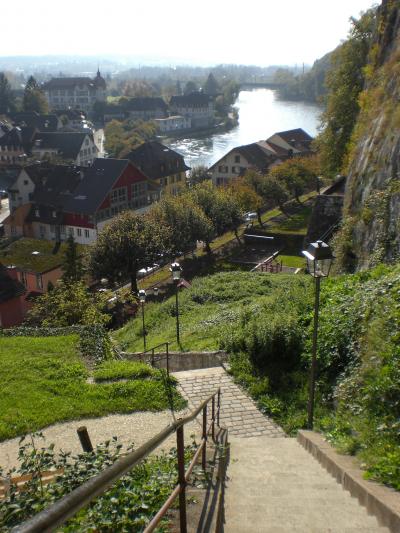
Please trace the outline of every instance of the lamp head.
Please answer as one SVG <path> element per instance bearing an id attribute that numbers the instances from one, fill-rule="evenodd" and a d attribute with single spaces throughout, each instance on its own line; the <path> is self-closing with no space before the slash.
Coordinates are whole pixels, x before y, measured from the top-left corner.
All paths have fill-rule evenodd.
<path id="1" fill-rule="evenodd" d="M 146 291 L 143 289 L 142 289 L 138 291 L 139 300 L 141 303 L 145 303 L 146 299 Z"/>
<path id="2" fill-rule="evenodd" d="M 327 277 L 329 274 L 333 259 L 332 251 L 329 245 L 320 240 L 313 243 L 310 243 L 309 247 L 301 253 L 307 258 L 307 264 L 309 273 L 314 277 Z"/>
<path id="3" fill-rule="evenodd" d="M 181 274 L 182 269 L 179 263 L 177 262 L 175 262 L 171 264 L 171 266 L 170 271 L 172 272 L 172 276 L 174 281 L 179 281 Z"/>

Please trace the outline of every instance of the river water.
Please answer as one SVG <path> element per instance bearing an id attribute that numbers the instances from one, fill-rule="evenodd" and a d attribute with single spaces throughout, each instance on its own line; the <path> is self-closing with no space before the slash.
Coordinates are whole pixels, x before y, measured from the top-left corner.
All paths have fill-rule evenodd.
<path id="1" fill-rule="evenodd" d="M 321 107 L 307 102 L 297 102 L 279 100 L 275 91 L 267 89 L 255 89 L 257 90 L 241 91 L 234 106 L 239 110 L 239 122 L 238 126 L 227 132 L 194 138 L 185 138 L 165 141 L 165 144 L 183 155 L 186 163 L 191 167 L 201 164 L 208 166 L 219 160 L 222 156 L 236 146 L 247 144 L 267 138 L 275 132 L 298 128 L 302 128 L 312 136 L 316 136 Z"/>

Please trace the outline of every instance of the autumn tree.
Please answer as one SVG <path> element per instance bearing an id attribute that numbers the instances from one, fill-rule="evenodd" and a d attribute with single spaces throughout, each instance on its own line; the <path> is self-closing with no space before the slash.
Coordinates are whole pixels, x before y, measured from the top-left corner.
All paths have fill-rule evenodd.
<path id="1" fill-rule="evenodd" d="M 249 179 L 240 178 L 240 179 L 234 181 L 229 188 L 231 192 L 238 202 L 243 212 L 255 211 L 257 214 L 259 223 L 262 227 L 261 210 L 264 204 L 264 201 L 261 195 L 257 192 L 255 184 L 251 186 L 251 180 Z M 257 174 L 262 180 L 262 175 Z"/>
<path id="2" fill-rule="evenodd" d="M 99 234 L 96 242 L 91 249 L 89 263 L 89 269 L 94 278 L 98 279 L 105 278 L 112 282 L 123 282 L 129 278 L 132 292 L 137 292 L 137 273 L 139 269 L 153 264 L 161 253 L 167 252 L 165 245 L 170 242 L 170 229 L 145 216 L 138 215 L 131 211 L 125 211 L 112 219 Z"/>
<path id="3" fill-rule="evenodd" d="M 319 173 L 319 166 L 317 157 L 294 157 L 287 160 L 272 168 L 270 174 L 280 181 L 284 183 L 286 188 L 290 195 L 296 199 L 300 204 L 300 196 L 307 191 L 315 188 L 317 177 Z"/>
<path id="4" fill-rule="evenodd" d="M 32 76 L 30 76 L 25 87 L 23 99 L 23 111 L 30 112 L 35 111 L 39 113 L 44 114 L 48 113 L 49 109 L 48 103 L 45 96 L 43 92 L 37 83 L 36 79 Z"/>

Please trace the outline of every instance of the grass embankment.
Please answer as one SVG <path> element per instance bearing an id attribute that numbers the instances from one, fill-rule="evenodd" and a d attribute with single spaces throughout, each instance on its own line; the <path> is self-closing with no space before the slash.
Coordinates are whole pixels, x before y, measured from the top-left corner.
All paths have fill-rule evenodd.
<path id="1" fill-rule="evenodd" d="M 179 296 L 179 307 L 181 348 L 186 351 L 191 350 L 211 350 L 220 348 L 232 324 L 240 323 L 244 311 L 251 314 L 252 311 L 263 309 L 263 318 L 272 316 L 272 309 L 269 309 L 272 294 L 285 298 L 286 294 L 290 293 L 290 287 L 299 285 L 292 275 L 268 275 L 260 273 L 238 272 L 230 272 L 194 279 L 191 289 L 181 289 Z M 154 346 L 167 341 L 171 342 L 171 349 L 178 349 L 176 342 L 176 330 L 175 297 L 173 296 L 160 304 L 156 303 L 146 304 L 145 313 L 148 346 Z M 143 346 L 141 316 L 127 323 L 122 329 L 112 334 L 123 349 L 130 351 L 141 351 Z M 309 279 L 302 275 L 303 284 L 309 285 Z"/>
<path id="2" fill-rule="evenodd" d="M 318 348 L 319 354 L 315 417 L 315 427 L 323 432 L 344 453 L 356 454 L 365 465 L 366 475 L 400 489 L 400 265 L 391 267 L 381 266 L 368 272 L 329 278 L 322 283 Z M 307 424 L 308 381 L 313 323 L 313 285 L 310 276 L 269 275 L 234 272 L 218 274 L 194 281 L 192 288 L 181 292 L 180 299 L 182 348 L 186 350 L 224 348 L 231 353 L 231 370 L 236 380 L 248 390 L 263 411 L 274 418 L 291 434 Z M 162 341 L 175 341 L 174 298 L 161 304 L 150 304 L 146 309 L 149 346 Z M 141 350 L 141 320 L 134 320 L 114 335 L 128 350 Z"/>
<path id="3" fill-rule="evenodd" d="M 56 422 L 91 417 L 97 417 L 112 413 L 127 413 L 135 411 L 156 411 L 169 408 L 169 395 L 159 371 L 152 370 L 144 377 L 145 369 L 141 369 L 139 364 L 134 373 L 132 366 L 128 364 L 126 368 L 113 369 L 111 363 L 109 368 L 100 366 L 98 371 L 100 376 L 108 374 L 110 380 L 122 376 L 130 380 L 119 383 L 91 384 L 87 382 L 89 372 L 78 352 L 78 337 L 74 335 L 60 337 L 0 337 L 0 381 L 2 385 L 2 392 L 0 396 L 0 441 L 40 429 Z M 172 388 L 175 408 L 183 406 L 184 402 L 178 393 Z"/>

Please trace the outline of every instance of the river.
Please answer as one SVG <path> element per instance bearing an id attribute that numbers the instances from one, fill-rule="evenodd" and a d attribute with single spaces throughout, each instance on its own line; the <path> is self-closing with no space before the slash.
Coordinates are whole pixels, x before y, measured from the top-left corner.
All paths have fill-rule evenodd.
<path id="1" fill-rule="evenodd" d="M 235 103 L 239 113 L 239 125 L 228 132 L 212 134 L 207 136 L 176 139 L 166 141 L 165 144 L 183 155 L 186 163 L 191 167 L 202 164 L 209 166 L 218 160 L 234 147 L 267 138 L 275 132 L 297 128 L 301 128 L 314 137 L 316 133 L 321 111 L 320 106 L 306 102 L 279 100 L 275 91 L 267 89 L 255 89 L 257 90 L 241 91 Z"/>

